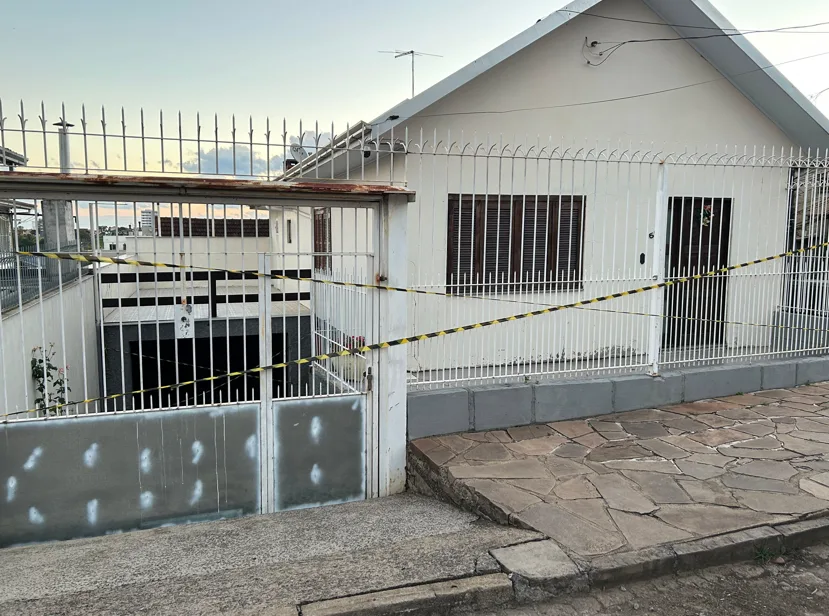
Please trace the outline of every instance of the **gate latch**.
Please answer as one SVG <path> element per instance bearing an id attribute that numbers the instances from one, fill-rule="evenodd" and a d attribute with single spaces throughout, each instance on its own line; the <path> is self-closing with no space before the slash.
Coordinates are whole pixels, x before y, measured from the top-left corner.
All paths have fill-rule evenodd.
<path id="1" fill-rule="evenodd" d="M 366 382 L 366 391 L 371 392 L 373 389 L 373 381 L 372 368 L 368 367 L 364 375 Z"/>

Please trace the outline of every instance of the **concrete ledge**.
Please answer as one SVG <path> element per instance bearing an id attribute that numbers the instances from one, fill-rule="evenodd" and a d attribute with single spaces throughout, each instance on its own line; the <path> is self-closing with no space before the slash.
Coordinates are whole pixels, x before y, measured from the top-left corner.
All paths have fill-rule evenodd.
<path id="1" fill-rule="evenodd" d="M 312 603 L 302 606 L 301 613 L 305 616 L 337 616 L 356 615 L 367 616 L 374 615 L 381 616 L 395 613 L 418 614 L 447 614 L 456 609 L 484 609 L 504 605 L 512 600 L 513 590 L 509 579 L 505 574 L 500 573 L 457 580 L 382 591 Z"/>
<path id="2" fill-rule="evenodd" d="M 829 518 L 823 518 L 795 522 L 774 527 L 781 535 L 783 543 L 786 547 L 797 548 L 804 547 L 815 543 L 821 541 L 829 540 Z"/>
<path id="3" fill-rule="evenodd" d="M 665 374 L 659 377 L 640 375 L 623 375 L 604 378 L 551 381 L 531 385 L 513 384 L 417 391 L 408 394 L 409 439 L 474 430 L 489 430 L 623 412 L 643 408 L 656 408 L 686 401 L 693 401 L 770 389 L 788 388 L 807 383 L 829 381 L 829 357 L 812 357 L 776 362 L 772 361 L 748 365 L 724 365 L 690 369 Z"/>
<path id="4" fill-rule="evenodd" d="M 761 390 L 762 381 L 762 371 L 759 365 L 739 366 L 724 365 L 726 366 L 714 366 L 698 369 L 683 370 L 685 379 L 684 388 L 684 400 L 690 402 L 709 398 L 729 396 Z"/>
<path id="5" fill-rule="evenodd" d="M 797 379 L 796 375 L 797 371 L 797 365 L 793 362 L 773 362 L 775 363 L 760 364 L 762 376 L 761 379 L 761 385 L 762 389 L 784 389 L 796 386 Z"/>
<path id="6" fill-rule="evenodd" d="M 682 569 L 693 569 L 740 560 L 748 560 L 754 557 L 758 548 L 778 549 L 781 544 L 781 534 L 770 527 L 764 526 L 673 545 L 677 558 L 677 568 Z"/>
<path id="7" fill-rule="evenodd" d="M 589 590 L 589 581 L 579 568 L 553 540 L 545 540 L 492 550 L 491 554 L 500 564 L 503 569 L 511 573 L 516 599 L 521 602 L 540 600 L 561 594 Z"/>
<path id="8" fill-rule="evenodd" d="M 606 379 L 590 379 L 566 381 L 555 383 L 535 385 L 536 417 L 536 422 L 551 422 L 605 414 L 613 411 L 613 383 Z"/>
<path id="9" fill-rule="evenodd" d="M 819 357 L 798 359 L 796 363 L 797 369 L 796 384 L 801 385 L 829 380 L 829 358 Z"/>
<path id="10" fill-rule="evenodd" d="M 505 428 L 533 423 L 533 388 L 528 385 L 492 385 L 470 388 L 470 393 L 474 410 L 474 430 L 478 431 Z"/>
<path id="11" fill-rule="evenodd" d="M 684 376 L 680 373 L 667 373 L 659 377 L 653 377 L 645 375 L 628 376 L 612 379 L 613 387 L 613 412 L 621 412 L 681 403 L 684 395 Z"/>
<path id="12" fill-rule="evenodd" d="M 472 429 L 473 425 L 470 414 L 469 393 L 466 389 L 457 388 L 413 392 L 407 395 L 408 438 L 412 440 L 424 437 L 466 431 Z"/>
<path id="13" fill-rule="evenodd" d="M 590 563 L 589 577 L 591 584 L 598 585 L 615 584 L 673 572 L 676 560 L 676 553 L 668 546 L 659 546 L 634 551 L 608 555 L 594 559 Z"/>

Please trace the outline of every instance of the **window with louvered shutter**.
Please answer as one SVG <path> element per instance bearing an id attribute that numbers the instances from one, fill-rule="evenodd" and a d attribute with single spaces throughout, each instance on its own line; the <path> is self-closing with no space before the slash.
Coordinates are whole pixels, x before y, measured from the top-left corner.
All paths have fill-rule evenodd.
<path id="1" fill-rule="evenodd" d="M 487 290 L 499 290 L 506 293 L 512 280 L 512 238 L 513 230 L 512 226 L 513 212 L 512 204 L 510 198 L 496 199 L 482 199 L 483 205 L 485 209 L 482 247 L 483 261 L 481 282 L 485 285 Z"/>
<path id="2" fill-rule="evenodd" d="M 583 227 L 582 204 L 581 198 L 576 197 L 562 199 L 557 208 L 557 218 L 556 222 L 557 230 L 555 241 L 556 249 L 556 278 L 562 286 L 568 287 L 579 284 L 582 271 L 582 231 Z"/>
<path id="3" fill-rule="evenodd" d="M 521 239 L 520 244 L 521 248 L 520 259 L 516 266 L 516 271 L 520 274 L 518 279 L 523 285 L 548 282 L 551 277 L 552 265 L 552 255 L 550 249 L 550 239 L 552 235 L 550 209 L 556 207 L 543 197 L 529 199 L 517 205 L 521 211 L 520 222 L 522 227 L 516 231 Z"/>
<path id="4" fill-rule="evenodd" d="M 318 254 L 320 253 L 331 253 L 331 214 L 329 208 L 314 208 L 314 215 L 313 236 L 314 246 L 314 268 L 318 270 L 329 271 L 331 268 L 331 258 L 330 254 Z"/>
<path id="5" fill-rule="evenodd" d="M 447 285 L 457 289 L 470 284 L 473 280 L 473 273 L 475 269 L 475 221 L 476 209 L 471 196 L 462 198 L 458 195 L 450 195 L 449 200 L 448 240 L 447 263 Z"/>
<path id="6" fill-rule="evenodd" d="M 453 194 L 448 197 L 447 292 L 455 294 L 471 294 L 483 292 L 506 293 L 533 290 L 549 290 L 563 288 L 578 288 L 582 274 L 584 213 L 584 198 L 580 196 L 545 196 L 464 195 Z"/>

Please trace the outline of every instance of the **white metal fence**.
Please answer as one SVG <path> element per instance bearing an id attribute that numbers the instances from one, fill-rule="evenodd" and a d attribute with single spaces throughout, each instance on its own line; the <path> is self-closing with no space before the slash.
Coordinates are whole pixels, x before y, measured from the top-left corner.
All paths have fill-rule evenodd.
<path id="1" fill-rule="evenodd" d="M 321 179 L 404 184 L 418 193 L 408 212 L 408 286 L 437 295 L 408 295 L 407 326 L 410 336 L 624 291 L 824 242 L 829 238 L 829 200 L 826 156 L 779 146 L 698 150 L 625 145 L 565 144 L 528 138 L 504 139 L 411 130 L 378 135 L 372 125 L 289 127 L 283 122 L 190 117 L 177 114 L 111 113 L 47 116 L 44 107 L 30 115 L 22 108 L 0 125 L 0 146 L 26 160 L 17 170 L 46 171 L 61 168 L 60 143 L 64 141 L 64 166 L 73 173 L 213 175 L 271 179 Z M 407 347 L 410 388 L 437 387 L 630 372 L 657 372 L 679 367 L 825 352 L 829 346 L 829 290 L 826 250 L 813 250 L 654 292 L 630 295 L 610 302 L 423 341 Z M 282 243 L 293 233 L 307 244 L 289 249 L 253 234 L 231 240 L 187 237 L 182 251 L 180 238 L 131 237 L 131 253 L 176 260 L 200 258 L 214 267 L 256 268 L 251 256 L 270 243 L 278 269 L 312 270 L 317 278 L 373 282 L 369 216 L 342 209 L 326 219 L 313 209 L 294 208 L 274 220 Z M 307 347 L 313 353 L 335 351 L 365 340 L 358 324 L 375 322 L 363 291 L 314 284 L 277 282 L 275 292 L 298 294 L 279 304 L 287 324 L 307 309 L 313 333 Z M 135 203 L 121 211 L 114 235 L 120 240 L 125 219 L 138 230 L 142 210 L 157 210 L 160 218 L 257 219 L 256 211 L 233 205 L 229 213 L 214 205 L 193 214 L 175 204 Z M 364 373 L 362 359 L 341 358 L 328 363 L 332 383 Z M 78 225 L 103 228 L 100 206 L 81 205 Z M 256 282 L 220 280 L 228 296 L 251 295 Z M 180 299 L 181 295 L 160 285 L 133 290 L 134 295 Z M 210 282 L 185 279 L 191 296 Z M 315 385 L 298 379 L 296 389 L 284 385 L 289 396 Z M 216 361 L 191 350 L 191 363 Z M 104 391 L 128 386 L 110 378 Z M 284 165 L 294 157 L 297 165 L 284 174 Z M 237 395 L 251 396 L 244 385 Z"/>

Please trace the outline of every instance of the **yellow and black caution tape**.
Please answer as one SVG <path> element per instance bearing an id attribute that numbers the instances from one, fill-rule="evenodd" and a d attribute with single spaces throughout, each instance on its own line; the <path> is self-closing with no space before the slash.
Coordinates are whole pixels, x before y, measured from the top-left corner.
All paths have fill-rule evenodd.
<path id="1" fill-rule="evenodd" d="M 829 241 L 811 246 L 737 264 L 686 277 L 678 278 L 642 287 L 562 305 L 549 306 L 538 310 L 413 336 L 346 349 L 333 353 L 319 355 L 238 371 L 128 392 L 122 392 L 99 397 L 53 405 L 43 408 L 3 413 L 0 417 L 6 417 L 34 412 L 47 412 L 65 407 L 101 401 L 118 399 L 123 397 L 182 387 L 238 376 L 285 368 L 294 365 L 299 365 L 399 346 L 462 332 L 544 315 L 572 308 L 589 307 L 594 304 L 686 283 L 707 278 L 738 269 L 771 261 L 821 248 L 829 247 Z M 45 256 L 58 259 L 74 257 L 65 253 L 27 253 L 36 256 Z M 125 264 L 146 266 L 147 262 L 131 261 Z"/>
<path id="2" fill-rule="evenodd" d="M 364 283 L 337 281 L 315 278 L 283 275 L 246 270 L 239 270 L 193 265 L 178 264 L 99 256 L 86 253 L 38 252 L 26 251 L 16 251 L 16 255 L 47 258 L 61 260 L 70 260 L 85 263 L 97 263 L 188 270 L 194 270 L 220 272 L 274 279 L 325 284 L 337 286 L 373 289 L 419 294 L 443 296 L 451 295 L 442 292 Z"/>

